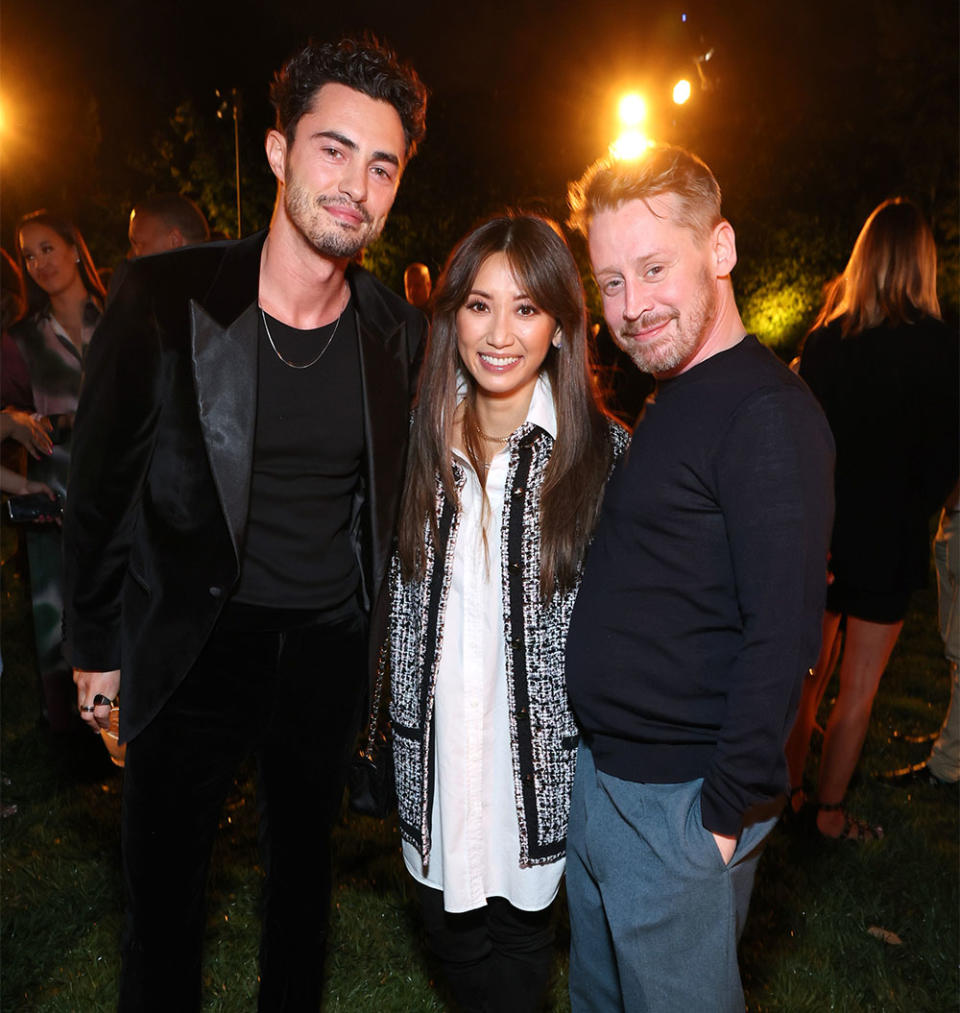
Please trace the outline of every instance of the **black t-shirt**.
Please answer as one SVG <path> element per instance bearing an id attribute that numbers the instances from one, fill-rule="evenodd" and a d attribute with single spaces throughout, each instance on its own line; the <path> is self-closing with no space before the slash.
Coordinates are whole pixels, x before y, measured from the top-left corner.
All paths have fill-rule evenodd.
<path id="1" fill-rule="evenodd" d="M 242 556 L 240 583 L 233 600 L 250 604 L 290 608 L 328 609 L 339 605 L 355 593 L 361 578 L 350 530 L 364 444 L 361 382 L 355 316 L 350 304 L 337 323 L 311 330 L 298 330 L 267 316 L 272 346 L 261 314 L 259 332 L 257 416 L 248 524 Z M 311 364 L 302 369 L 287 364 Z"/>

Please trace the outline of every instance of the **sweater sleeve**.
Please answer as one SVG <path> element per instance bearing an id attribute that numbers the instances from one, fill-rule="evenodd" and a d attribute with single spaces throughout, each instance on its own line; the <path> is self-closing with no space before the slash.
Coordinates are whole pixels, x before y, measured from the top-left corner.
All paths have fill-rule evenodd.
<path id="1" fill-rule="evenodd" d="M 826 586 L 826 561 L 833 515 L 833 441 L 824 416 L 809 393 L 800 387 L 778 386 L 757 391 L 738 407 L 717 446 L 714 458 L 715 487 L 725 523 L 742 629 L 742 643 L 728 677 L 725 714 L 713 760 L 705 776 L 701 799 L 702 825 L 715 833 L 737 835 L 743 815 L 751 805 L 772 799 L 786 788 L 784 745 L 796 709 L 802 677 L 817 657 Z"/>

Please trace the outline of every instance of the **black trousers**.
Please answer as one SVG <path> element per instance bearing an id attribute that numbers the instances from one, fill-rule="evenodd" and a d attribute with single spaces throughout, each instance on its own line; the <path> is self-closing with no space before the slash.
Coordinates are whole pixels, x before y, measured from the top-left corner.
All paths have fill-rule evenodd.
<path id="1" fill-rule="evenodd" d="M 331 614 L 228 605 L 203 654 L 156 718 L 128 745 L 123 787 L 122 850 L 128 906 L 121 975 L 120 1011 L 188 1012 L 200 1008 L 205 883 L 221 808 L 241 761 L 253 751 L 257 759 L 261 857 L 265 873 L 260 964 L 261 982 L 259 1004 L 260 1013 L 319 1009 L 331 886 L 329 836 L 341 802 L 347 767 L 357 733 L 366 682 L 366 620 L 353 602 Z"/>
<path id="2" fill-rule="evenodd" d="M 489 897 L 486 906 L 468 912 L 453 914 L 443 910 L 443 892 L 417 883 L 428 946 L 441 965 L 446 983 L 459 1008 L 466 1013 L 534 1013 L 541 1008 L 554 956 L 555 925 L 552 905 L 538 911 L 526 911 L 516 908 L 503 898 Z"/>

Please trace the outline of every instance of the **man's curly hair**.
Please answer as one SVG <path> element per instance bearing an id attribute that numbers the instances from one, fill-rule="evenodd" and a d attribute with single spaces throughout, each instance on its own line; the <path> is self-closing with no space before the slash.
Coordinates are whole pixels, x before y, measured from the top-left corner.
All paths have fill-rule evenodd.
<path id="1" fill-rule="evenodd" d="M 327 83 L 339 83 L 375 99 L 385 101 L 392 105 L 400 117 L 405 136 L 407 161 L 412 157 L 425 134 L 425 119 L 428 91 L 412 66 L 399 60 L 394 52 L 374 35 L 366 33 L 358 37 L 347 37 L 335 43 L 317 43 L 312 41 L 290 58 L 276 74 L 270 90 L 271 101 L 276 112 L 276 128 L 283 133 L 289 144 L 293 143 L 298 122 L 309 110 L 317 91 Z"/>

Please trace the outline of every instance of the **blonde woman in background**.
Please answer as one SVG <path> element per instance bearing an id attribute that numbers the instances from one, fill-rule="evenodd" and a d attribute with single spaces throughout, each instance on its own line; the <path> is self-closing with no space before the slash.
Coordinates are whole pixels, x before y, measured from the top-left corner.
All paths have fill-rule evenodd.
<path id="1" fill-rule="evenodd" d="M 911 592 L 926 585 L 929 569 L 929 521 L 945 500 L 958 476 L 958 343 L 956 334 L 942 323 L 936 291 L 936 252 L 932 232 L 915 204 L 898 197 L 879 204 L 864 224 L 845 270 L 828 288 L 825 305 L 804 345 L 799 371 L 823 406 L 836 442 L 835 496 L 836 509 L 831 548 L 832 583 L 828 590 L 821 651 L 817 666 L 806 679 L 796 722 L 786 746 L 795 812 L 802 802 L 802 776 L 818 706 L 832 671 L 833 651 L 845 619 L 845 642 L 840 667 L 838 696 L 826 726 L 815 801 L 816 830 L 825 838 L 864 841 L 883 836 L 882 828 L 847 814 L 843 801 L 862 749 L 877 688 L 902 627 Z"/>

